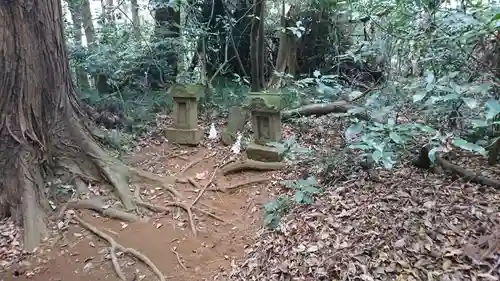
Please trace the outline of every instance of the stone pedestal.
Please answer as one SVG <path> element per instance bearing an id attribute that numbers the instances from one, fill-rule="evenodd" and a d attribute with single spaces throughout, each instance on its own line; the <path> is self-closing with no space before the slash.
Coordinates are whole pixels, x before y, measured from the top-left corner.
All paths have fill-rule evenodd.
<path id="1" fill-rule="evenodd" d="M 173 99 L 173 114 L 174 124 L 173 128 L 165 128 L 164 133 L 168 141 L 173 143 L 191 145 L 198 145 L 204 135 L 202 130 L 198 128 L 197 122 L 198 114 L 197 100 L 205 95 L 205 87 L 198 85 L 185 85 L 175 84 L 168 90 Z"/>
<path id="2" fill-rule="evenodd" d="M 284 107 L 283 100 L 280 93 L 262 92 L 264 93 L 251 93 L 249 99 L 249 108 L 251 112 L 252 122 L 252 127 L 254 134 L 254 142 L 248 145 L 246 152 L 248 158 L 254 160 L 266 162 L 278 162 L 282 160 L 282 156 L 275 147 L 269 146 L 268 143 L 273 142 L 280 142 L 282 138 L 281 119 L 281 111 Z"/>

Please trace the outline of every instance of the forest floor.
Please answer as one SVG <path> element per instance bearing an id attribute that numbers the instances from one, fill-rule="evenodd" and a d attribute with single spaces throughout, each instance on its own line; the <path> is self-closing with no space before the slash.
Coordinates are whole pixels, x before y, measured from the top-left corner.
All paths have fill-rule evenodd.
<path id="1" fill-rule="evenodd" d="M 173 209 L 167 214 L 144 212 L 149 221 L 128 223 L 102 217 L 91 211 L 77 211 L 83 219 L 102 230 L 126 247 L 135 248 L 151 259 L 168 280 L 184 281 L 223 280 L 419 280 L 500 280 L 500 191 L 469 182 L 452 175 L 423 171 L 413 167 L 407 159 L 390 171 L 376 167 L 367 173 L 359 164 L 338 154 L 330 158 L 331 164 L 309 162 L 291 166 L 276 172 L 242 172 L 224 176 L 217 167 L 232 156 L 230 151 L 216 142 L 207 142 L 196 148 L 181 147 L 145 140 L 133 152 L 123 158 L 127 164 L 161 175 L 174 175 L 194 178 L 202 187 L 212 181 L 212 187 L 223 188 L 259 179 L 270 179 L 260 183 L 243 185 L 228 192 L 205 191 L 197 206 L 220 217 L 224 222 L 196 212 L 194 221 L 198 234 L 194 237 L 186 212 Z M 33 255 L 25 258 L 11 249 L 20 236 L 6 220 L 0 227 L 0 258 L 5 258 L 7 252 L 21 260 L 4 271 L 0 267 L 0 281 L 27 280 L 43 281 L 70 280 L 118 280 L 108 253 L 109 245 L 74 222 L 65 221 L 64 226 Z M 320 180 L 323 191 L 311 205 L 294 204 L 275 232 L 264 230 L 262 206 L 279 195 L 293 195 L 293 190 L 280 187 L 279 180 L 304 178 L 304 171 Z M 284 124 L 284 136 L 295 135 L 302 145 L 311 149 L 318 155 L 329 155 L 339 150 L 342 142 L 343 125 L 326 116 L 319 118 L 306 118 L 294 125 Z M 144 264 L 122 254 L 118 260 L 128 280 L 159 280 Z M 500 178 L 499 166 L 488 167 L 483 158 L 459 153 L 454 163 L 493 178 Z M 144 201 L 159 205 L 169 200 L 164 190 L 157 186 L 141 185 L 141 196 Z M 199 191 L 188 184 L 178 183 L 176 187 L 187 201 L 194 201 Z M 96 187 L 91 189 L 97 193 L 102 191 Z"/>
<path id="2" fill-rule="evenodd" d="M 243 257 L 244 248 L 254 243 L 258 229 L 262 227 L 262 215 L 259 210 L 269 200 L 268 191 L 274 181 L 268 180 L 258 184 L 248 184 L 228 192 L 220 192 L 206 191 L 196 205 L 224 219 L 224 223 L 202 214 L 194 214 L 197 231 L 196 238 L 192 233 L 186 212 L 172 208 L 170 214 L 144 214 L 151 218 L 147 221 L 128 223 L 100 216 L 91 211 L 79 211 L 81 218 L 112 236 L 119 243 L 127 247 L 134 248 L 148 257 L 169 280 L 213 280 L 209 277 L 228 275 L 231 269 L 231 264 Z M 0 277 L 0 280 L 35 280 L 39 281 L 60 280 L 117 280 L 107 253 L 108 244 L 89 232 L 81 228 L 79 224 L 69 224 L 62 234 L 51 239 L 38 252 L 26 268 L 13 267 L 8 274 L 14 276 L 16 271 L 25 274 L 20 277 Z M 161 175 L 179 175 L 188 164 L 194 163 L 181 174 L 186 178 L 194 178 L 201 186 L 205 186 L 216 172 L 212 186 L 224 188 L 264 178 L 272 178 L 272 173 L 248 172 L 225 176 L 216 167 L 231 152 L 224 147 L 205 148 L 173 147 L 164 143 L 143 149 L 134 155 L 127 156 L 125 162 Z M 120 263 L 128 280 L 156 280 L 155 276 L 144 266 L 136 264 L 133 260 L 120 258 Z M 159 205 L 170 199 L 162 187 L 143 185 L 141 195 L 147 203 Z M 190 184 L 182 183 L 175 186 L 187 200 L 192 201 L 199 191 Z"/>

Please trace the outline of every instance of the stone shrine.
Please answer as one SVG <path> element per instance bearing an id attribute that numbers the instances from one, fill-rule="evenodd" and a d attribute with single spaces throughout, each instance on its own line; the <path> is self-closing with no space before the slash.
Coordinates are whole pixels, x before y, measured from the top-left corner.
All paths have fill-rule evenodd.
<path id="1" fill-rule="evenodd" d="M 205 87 L 200 85 L 187 85 L 175 84 L 167 91 L 173 97 L 173 114 L 174 124 L 173 128 L 166 128 L 164 133 L 168 141 L 173 143 L 191 145 L 198 145 L 205 133 L 199 128 L 197 123 L 198 115 L 198 105 L 197 103 L 198 99 L 204 97 L 205 93 Z"/>
<path id="2" fill-rule="evenodd" d="M 269 142 L 280 142 L 282 138 L 281 117 L 281 111 L 284 107 L 284 100 L 279 92 L 263 92 L 261 93 L 251 93 L 249 97 L 249 108 L 251 112 L 252 123 L 252 127 L 254 134 L 254 143 L 249 144 L 246 150 L 247 157 L 253 160 L 267 162 L 278 162 L 282 160 L 282 157 L 276 148 L 268 145 Z"/>

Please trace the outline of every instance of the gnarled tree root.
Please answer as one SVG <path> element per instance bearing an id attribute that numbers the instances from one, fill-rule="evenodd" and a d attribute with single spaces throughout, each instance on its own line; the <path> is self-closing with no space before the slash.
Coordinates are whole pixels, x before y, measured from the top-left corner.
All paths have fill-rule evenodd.
<path id="1" fill-rule="evenodd" d="M 257 161 L 249 159 L 239 161 L 229 164 L 222 169 L 223 174 L 226 175 L 232 173 L 240 172 L 246 170 L 252 170 L 267 171 L 278 170 L 283 168 L 287 165 L 282 162 L 265 162 Z"/>
<path id="2" fill-rule="evenodd" d="M 453 164 L 446 160 L 436 155 L 436 163 L 445 169 L 450 171 L 462 177 L 464 179 L 476 183 L 492 187 L 496 189 L 500 189 L 500 181 L 486 177 L 481 175 L 465 169 L 457 165 Z"/>
<path id="3" fill-rule="evenodd" d="M 113 265 L 116 272 L 118 276 L 122 281 L 126 281 L 125 277 L 118 263 L 116 255 L 116 250 L 118 250 L 128 254 L 138 259 L 150 268 L 160 281 L 164 281 L 166 280 L 164 276 L 152 261 L 146 256 L 137 250 L 132 248 L 126 248 L 122 245 L 118 243 L 110 236 L 101 231 L 91 224 L 83 220 L 79 216 L 75 215 L 74 218 L 77 221 L 85 228 L 96 235 L 100 238 L 107 241 L 110 245 L 110 253 L 112 260 Z"/>
<path id="4" fill-rule="evenodd" d="M 181 202 L 168 202 L 161 206 L 151 204 L 137 199 L 136 202 L 137 205 L 144 207 L 156 212 L 169 213 L 169 207 L 178 207 L 186 211 L 188 215 L 188 220 L 192 231 L 194 236 L 197 237 L 197 232 L 192 211 L 192 209 L 199 211 L 199 212 L 211 217 L 222 222 L 226 222 L 223 219 L 214 214 L 191 205 Z"/>

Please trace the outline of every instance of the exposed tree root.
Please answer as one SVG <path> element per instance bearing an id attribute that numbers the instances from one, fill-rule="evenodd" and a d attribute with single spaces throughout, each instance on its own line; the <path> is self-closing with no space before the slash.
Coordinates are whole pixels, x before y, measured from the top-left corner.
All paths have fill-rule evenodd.
<path id="1" fill-rule="evenodd" d="M 357 108 L 354 106 L 349 104 L 345 101 L 337 101 L 337 102 L 318 104 L 312 104 L 308 105 L 298 108 L 281 112 L 282 120 L 288 120 L 294 118 L 296 118 L 313 115 L 320 116 L 332 113 L 347 113 L 350 109 Z M 365 113 L 356 113 L 355 116 L 360 119 L 365 120 L 370 120 L 369 116 Z"/>
<path id="2" fill-rule="evenodd" d="M 188 214 L 188 220 L 192 231 L 194 236 L 196 237 L 197 235 L 197 231 L 194 222 L 193 214 L 191 209 L 192 207 L 185 203 L 179 202 L 168 202 L 163 206 L 159 206 L 138 200 L 137 199 L 136 203 L 141 206 L 157 212 L 159 212 L 168 213 L 169 211 L 168 207 L 177 207 L 181 208 L 187 212 Z"/>
<path id="3" fill-rule="evenodd" d="M 222 169 L 224 175 L 232 173 L 240 172 L 246 170 L 252 170 L 267 171 L 278 170 L 283 168 L 287 165 L 282 162 L 265 162 L 257 161 L 249 159 L 245 159 L 234 163 L 229 164 Z"/>
<path id="4" fill-rule="evenodd" d="M 204 157 L 194 160 L 186 165 L 187 166 L 183 167 L 179 174 L 181 175 L 185 172 L 190 168 L 194 166 L 203 160 L 209 159 L 210 158 L 216 155 L 216 154 L 217 153 L 213 152 L 209 154 L 204 156 Z"/>
<path id="5" fill-rule="evenodd" d="M 112 260 L 114 268 L 118 276 L 121 280 L 126 281 L 125 277 L 118 263 L 116 255 L 116 250 L 118 250 L 128 254 L 136 258 L 141 261 L 150 268 L 160 281 L 164 281 L 166 280 L 164 276 L 152 261 L 146 256 L 137 250 L 132 248 L 126 248 L 122 245 L 118 243 L 110 236 L 101 231 L 91 224 L 83 220 L 79 216 L 75 215 L 74 218 L 77 221 L 85 228 L 96 235 L 100 238 L 107 241 L 110 245 L 110 253 Z"/>
<path id="6" fill-rule="evenodd" d="M 104 216 L 129 222 L 134 222 L 140 220 L 136 215 L 129 213 L 110 207 L 103 202 L 102 198 L 95 198 L 91 199 L 82 200 L 74 201 L 69 201 L 61 211 L 59 218 L 66 209 L 87 209 L 95 211 L 99 213 Z"/>
<path id="7" fill-rule="evenodd" d="M 222 188 L 216 187 L 218 188 L 211 188 L 205 190 L 207 191 L 211 191 L 226 192 L 230 192 L 236 189 L 241 188 L 245 186 L 255 184 L 272 180 L 272 178 L 259 178 L 261 179 L 257 179 L 246 181 L 247 182 L 237 183 L 227 187 Z"/>
<path id="8" fill-rule="evenodd" d="M 164 178 L 147 171 L 142 170 L 133 168 L 130 168 L 134 180 L 138 181 L 140 180 L 153 184 L 158 184 L 171 193 L 174 197 L 178 198 L 182 197 L 180 193 L 174 188 L 174 185 L 176 181 L 176 177 L 168 177 Z"/>
<path id="9" fill-rule="evenodd" d="M 500 181 L 483 176 L 478 173 L 473 172 L 465 169 L 446 160 L 436 155 L 436 162 L 445 169 L 453 172 L 460 176 L 466 180 L 476 183 L 492 187 L 496 189 L 500 189 Z"/>

